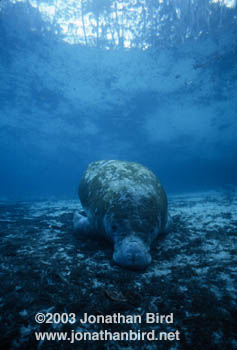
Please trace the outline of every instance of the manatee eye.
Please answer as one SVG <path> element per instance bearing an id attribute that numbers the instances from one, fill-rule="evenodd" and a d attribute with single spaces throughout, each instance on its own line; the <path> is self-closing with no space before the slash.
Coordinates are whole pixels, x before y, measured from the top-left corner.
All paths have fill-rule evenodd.
<path id="1" fill-rule="evenodd" d="M 117 227 L 117 225 L 113 224 L 111 228 L 112 228 L 113 231 L 116 231 Z"/>

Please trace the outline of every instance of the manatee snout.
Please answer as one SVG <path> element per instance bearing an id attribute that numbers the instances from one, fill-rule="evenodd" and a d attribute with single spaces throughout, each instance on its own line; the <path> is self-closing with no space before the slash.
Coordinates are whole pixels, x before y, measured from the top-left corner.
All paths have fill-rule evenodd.
<path id="1" fill-rule="evenodd" d="M 149 250 L 142 241 L 135 239 L 127 238 L 122 241 L 119 245 L 115 245 L 113 257 L 113 259 L 116 263 L 122 267 L 130 269 L 143 269 L 147 267 L 151 262 L 151 256 L 149 252 Z"/>

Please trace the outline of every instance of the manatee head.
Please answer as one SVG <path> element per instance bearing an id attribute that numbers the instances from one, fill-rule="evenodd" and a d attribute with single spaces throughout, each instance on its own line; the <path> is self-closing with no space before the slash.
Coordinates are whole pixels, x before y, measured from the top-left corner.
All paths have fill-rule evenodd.
<path id="1" fill-rule="evenodd" d="M 132 235 L 133 236 L 128 236 L 124 238 L 120 241 L 115 242 L 114 247 L 113 259 L 116 263 L 122 267 L 130 269 L 143 269 L 147 267 L 151 262 L 151 256 L 149 252 L 149 246 L 142 241 L 138 236 Z"/>
<path id="2" fill-rule="evenodd" d="M 103 219 L 103 226 L 107 237 L 113 241 L 114 245 L 114 249 L 113 258 L 114 262 L 122 267 L 130 269 L 145 269 L 151 262 L 150 248 L 151 244 L 156 237 L 159 231 L 160 223 L 157 212 L 154 208 L 150 209 L 143 205 L 145 201 L 143 197 L 143 202 L 141 203 L 129 197 L 127 194 L 123 196 L 126 200 L 109 201 L 110 207 Z"/>

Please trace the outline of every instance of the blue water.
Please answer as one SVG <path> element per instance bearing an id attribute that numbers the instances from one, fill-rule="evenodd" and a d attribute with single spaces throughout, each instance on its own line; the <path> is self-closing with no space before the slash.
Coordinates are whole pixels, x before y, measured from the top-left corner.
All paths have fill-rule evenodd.
<path id="1" fill-rule="evenodd" d="M 9 1 L 2 1 L 0 15 L 0 187 L 0 199 L 76 198 L 78 184 L 82 174 L 89 162 L 102 159 L 119 159 L 139 162 L 149 167 L 157 174 L 168 193 L 205 190 L 221 188 L 227 185 L 237 186 L 237 117 L 237 78 L 236 8 L 220 8 L 214 5 L 210 25 L 204 11 L 195 16 L 195 4 L 189 18 L 176 19 L 174 32 L 170 31 L 171 25 L 163 30 L 161 39 L 155 36 L 149 37 L 150 47 L 145 50 L 140 47 L 127 48 L 119 46 L 106 49 L 106 45 L 84 44 L 70 44 L 64 40 L 66 34 L 54 33 L 55 29 L 37 9 L 24 2 L 13 4 Z M 169 17 L 173 8 L 168 1 L 167 7 L 163 9 Z M 204 10 L 205 2 L 198 1 Z M 139 37 L 140 44 L 146 39 Z M 200 29 L 205 34 L 199 35 Z"/>

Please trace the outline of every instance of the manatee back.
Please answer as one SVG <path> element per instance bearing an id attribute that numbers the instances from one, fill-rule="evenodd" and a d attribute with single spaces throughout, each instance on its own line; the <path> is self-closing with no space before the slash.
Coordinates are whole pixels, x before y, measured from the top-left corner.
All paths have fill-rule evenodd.
<path id="1" fill-rule="evenodd" d="M 137 219 L 133 219 L 134 230 L 139 230 L 142 223 L 145 230 L 149 229 L 149 226 L 157 225 L 157 219 L 159 222 L 159 230 L 165 227 L 167 219 L 167 198 L 164 190 L 156 176 L 147 168 L 137 163 L 114 160 L 108 161 L 97 161 L 89 164 L 88 168 L 84 173 L 79 186 L 79 196 L 82 204 L 88 215 L 89 220 L 93 221 L 97 229 L 103 230 L 103 222 L 101 221 L 105 215 L 113 215 L 117 221 L 132 217 Z"/>

